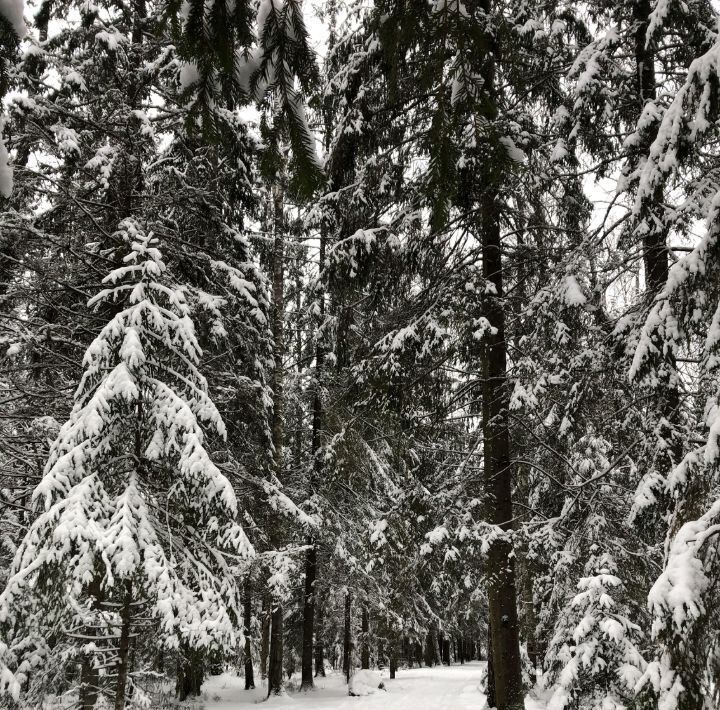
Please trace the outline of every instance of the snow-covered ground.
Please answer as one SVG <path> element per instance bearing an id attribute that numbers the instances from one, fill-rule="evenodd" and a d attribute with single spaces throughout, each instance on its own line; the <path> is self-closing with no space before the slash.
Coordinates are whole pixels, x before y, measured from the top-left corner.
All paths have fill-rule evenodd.
<path id="1" fill-rule="evenodd" d="M 270 699 L 265 706 L 275 710 L 482 710 L 486 705 L 481 686 L 484 682 L 485 662 L 474 662 L 463 665 L 454 665 L 450 667 L 416 668 L 398 671 L 396 679 L 390 681 L 388 671 L 379 673 L 386 689 L 361 697 L 349 697 L 342 673 L 334 673 L 323 679 L 316 679 L 316 689 L 308 693 L 291 693 L 283 697 Z M 210 679 L 203 687 L 203 695 L 207 698 L 201 706 L 206 710 L 246 710 L 266 697 L 262 688 L 245 692 L 243 678 L 225 674 Z M 543 704 L 528 697 L 526 701 L 526 710 L 541 710 Z"/>

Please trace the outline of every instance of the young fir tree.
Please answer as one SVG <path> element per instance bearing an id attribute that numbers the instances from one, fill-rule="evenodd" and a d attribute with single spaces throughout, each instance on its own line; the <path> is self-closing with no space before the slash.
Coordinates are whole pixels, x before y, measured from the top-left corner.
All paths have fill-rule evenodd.
<path id="1" fill-rule="evenodd" d="M 633 701 L 635 686 L 646 666 L 642 653 L 642 631 L 632 619 L 637 618 L 637 610 L 627 606 L 622 597 L 622 580 L 618 577 L 615 562 L 608 553 L 590 556 L 586 566 L 587 575 L 578 580 L 577 593 L 565 607 L 556 623 L 556 631 L 548 651 L 554 660 L 554 665 L 549 668 L 556 680 L 548 708 L 554 710 L 577 706 L 610 710 L 623 708 Z M 601 535 L 606 524 L 603 520 L 592 521 Z"/>
<path id="2" fill-rule="evenodd" d="M 131 651 L 139 629 L 149 626 L 160 649 L 230 649 L 241 638 L 236 575 L 254 551 L 237 520 L 237 502 L 231 485 L 209 458 L 207 437 L 225 437 L 225 425 L 208 395 L 206 381 L 197 368 L 201 354 L 186 299 L 186 289 L 172 282 L 153 236 L 135 221 L 125 220 L 118 234 L 128 252 L 121 265 L 103 280 L 108 286 L 90 301 L 112 317 L 87 350 L 72 413 L 53 444 L 42 480 L 33 497 L 42 509 L 16 553 L 8 585 L 0 597 L 2 633 L 3 692 L 40 701 L 52 675 L 60 678 L 67 667 L 80 663 L 80 675 L 74 685 L 83 708 L 93 708 L 99 695 L 112 698 L 116 710 L 149 702 L 132 680 Z"/>

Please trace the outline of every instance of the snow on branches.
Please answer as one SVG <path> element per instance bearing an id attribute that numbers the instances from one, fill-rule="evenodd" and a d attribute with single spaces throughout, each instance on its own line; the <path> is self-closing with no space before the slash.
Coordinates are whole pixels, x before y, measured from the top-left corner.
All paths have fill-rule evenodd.
<path id="1" fill-rule="evenodd" d="M 4 686 L 16 698 L 39 654 L 87 654 L 113 666 L 112 652 L 104 653 L 101 638 L 115 637 L 114 627 L 133 624 L 133 618 L 118 616 L 122 604 L 133 604 L 154 625 L 159 643 L 166 648 L 226 648 L 238 644 L 238 593 L 234 577 L 254 552 L 241 526 L 236 522 L 237 502 L 232 486 L 211 460 L 207 447 L 208 436 L 225 437 L 225 427 L 197 367 L 201 354 L 183 288 L 172 282 L 154 236 L 133 220 L 124 220 L 116 236 L 130 247 L 121 264 L 104 279 L 106 287 L 89 302 L 110 320 L 87 349 L 83 362 L 85 370 L 76 392 L 74 409 L 53 443 L 42 479 L 32 497 L 43 508 L 16 552 L 7 586 L 0 598 L 0 620 L 6 645 L 0 649 Z M 51 638 L 69 640 L 51 649 Z"/>

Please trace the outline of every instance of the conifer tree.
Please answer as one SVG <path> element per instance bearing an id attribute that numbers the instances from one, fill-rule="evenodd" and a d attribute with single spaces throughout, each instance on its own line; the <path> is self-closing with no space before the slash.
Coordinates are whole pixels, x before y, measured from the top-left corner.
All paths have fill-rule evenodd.
<path id="1" fill-rule="evenodd" d="M 239 612 L 235 570 L 254 552 L 237 520 L 237 503 L 231 484 L 208 458 L 206 436 L 225 436 L 225 425 L 207 393 L 206 381 L 196 368 L 201 355 L 183 289 L 171 283 L 155 239 L 139 223 L 125 220 L 118 235 L 130 250 L 122 265 L 103 279 L 108 286 L 91 300 L 91 305 L 104 305 L 116 312 L 85 353 L 85 371 L 75 396 L 75 407 L 52 447 L 43 478 L 33 496 L 44 508 L 17 550 L 9 582 L 0 599 L 0 619 L 8 642 L 3 645 L 5 685 L 16 699 L 24 685 L 32 698 L 44 688 L 33 671 L 39 657 L 46 660 L 45 673 L 84 655 L 79 691 L 82 705 L 93 708 L 96 695 L 108 693 L 119 710 L 135 695 L 129 658 L 130 644 L 140 617 L 147 615 L 163 648 L 229 648 L 237 642 Z M 113 670 L 99 678 L 99 667 Z"/>

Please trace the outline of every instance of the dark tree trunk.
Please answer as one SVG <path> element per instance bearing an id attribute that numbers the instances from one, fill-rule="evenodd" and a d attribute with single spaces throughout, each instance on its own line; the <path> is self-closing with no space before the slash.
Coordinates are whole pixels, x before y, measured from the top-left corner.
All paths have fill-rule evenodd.
<path id="1" fill-rule="evenodd" d="M 273 276 L 272 297 L 273 323 L 272 321 L 274 367 L 272 374 L 273 402 L 272 433 L 272 439 L 274 454 L 273 462 L 275 475 L 280 479 L 283 469 L 284 426 L 284 407 L 283 358 L 285 350 L 284 337 L 284 223 L 283 212 L 284 206 L 282 190 L 277 186 L 273 191 L 273 204 L 274 214 L 273 229 L 274 233 L 272 261 Z"/>
<path id="2" fill-rule="evenodd" d="M 277 603 L 273 609 L 271 617 L 270 652 L 268 678 L 268 696 L 273 695 L 281 695 L 283 692 L 283 609 L 281 604 Z"/>
<path id="3" fill-rule="evenodd" d="M 646 102 L 656 98 L 656 82 L 654 60 L 656 49 L 654 41 L 647 42 L 647 32 L 653 7 L 651 0 L 636 0 L 633 6 L 633 20 L 635 24 L 635 50 L 636 72 L 637 112 L 638 118 Z M 650 219 L 651 224 L 657 225 L 644 233 L 644 262 L 647 288 L 650 294 L 654 295 L 665 285 L 668 275 L 668 255 L 665 229 L 661 226 L 662 222 Z M 644 205 L 645 217 L 650 217 L 648 211 L 654 208 L 662 209 L 663 199 L 662 190 L 660 186 L 650 205 Z M 647 137 L 640 149 L 642 153 L 646 152 L 652 139 Z"/>
<path id="4" fill-rule="evenodd" d="M 426 639 L 425 652 L 424 657 L 425 667 L 430 667 L 434 666 L 435 642 L 432 632 L 428 632 Z"/>
<path id="5" fill-rule="evenodd" d="M 272 258 L 273 276 L 272 294 L 273 308 L 273 321 L 272 325 L 274 366 L 272 379 L 273 399 L 272 441 L 274 452 L 274 471 L 277 478 L 282 481 L 284 465 L 284 387 L 283 358 L 285 349 L 284 336 L 284 198 L 281 186 L 274 186 L 273 191 L 273 254 Z M 278 695 L 283 693 L 283 609 L 280 600 L 274 600 L 271 617 L 268 681 L 268 696 L 272 694 Z M 276 521 L 271 537 L 277 539 L 279 522 Z"/>
<path id="6" fill-rule="evenodd" d="M 316 613 L 315 646 L 315 655 L 314 659 L 315 667 L 315 677 L 325 677 L 323 630 L 324 612 L 324 596 L 318 588 L 316 582 Z"/>
<path id="7" fill-rule="evenodd" d="M 117 674 L 115 695 L 114 710 L 125 710 L 128 674 L 129 670 L 130 632 L 132 608 L 132 580 L 125 580 L 125 591 L 122 609 L 121 610 L 121 628 L 118 649 Z"/>
<path id="8" fill-rule="evenodd" d="M 512 524 L 512 469 L 508 426 L 509 396 L 507 373 L 504 312 L 502 303 L 503 291 L 503 275 L 497 195 L 489 191 L 482 201 L 483 229 L 483 275 L 495 288 L 495 295 L 486 298 L 485 311 L 487 319 L 494 330 L 486 335 L 483 357 L 483 375 L 482 398 L 484 447 L 484 468 L 487 517 L 491 524 L 509 532 Z M 523 705 L 514 560 L 510 541 L 506 538 L 497 538 L 490 547 L 487 564 L 489 612 L 492 631 L 493 667 L 498 710 L 520 709 Z"/>
<path id="9" fill-rule="evenodd" d="M 260 669 L 261 679 L 264 680 L 267 678 L 267 666 L 269 650 L 270 622 L 270 614 L 267 605 L 267 597 L 264 596 L 262 606 L 262 626 L 261 637 L 260 660 Z"/>
<path id="10" fill-rule="evenodd" d="M 185 701 L 189 697 L 191 690 L 191 674 L 187 672 L 189 669 L 189 663 L 182 657 L 177 659 L 176 676 L 176 699 L 181 702 Z"/>
<path id="11" fill-rule="evenodd" d="M 643 233 L 643 255 L 647 300 L 649 305 L 666 284 L 669 274 L 669 252 L 667 246 L 667 230 L 660 215 L 653 214 L 658 210 L 662 211 L 664 202 L 663 186 L 659 183 L 651 199 L 640 205 L 640 216 L 649 227 Z M 633 21 L 635 25 L 635 46 L 637 113 L 638 118 L 646 103 L 656 99 L 657 89 L 654 61 L 657 48 L 654 39 L 648 42 L 647 33 L 654 4 L 649 0 L 636 0 L 633 5 Z M 659 384 L 658 393 L 660 409 L 664 418 L 672 424 L 660 426 L 659 435 L 674 441 L 666 450 L 663 465 L 665 475 L 679 462 L 682 452 L 682 443 L 677 437 L 673 437 L 673 422 L 677 422 L 679 402 L 678 389 L 666 377 Z M 638 161 L 649 151 L 653 136 L 647 134 L 638 147 Z M 671 371 L 676 365 L 674 357 L 671 353 L 667 355 Z"/>
<path id="12" fill-rule="evenodd" d="M 390 648 L 389 667 L 390 675 L 390 679 L 395 679 L 396 675 L 397 664 L 397 660 L 396 655 L 397 655 L 396 648 L 396 644 L 391 641 Z"/>
<path id="13" fill-rule="evenodd" d="M 252 608 L 251 589 L 250 580 L 248 579 L 245 586 L 245 591 L 243 613 L 243 620 L 245 640 L 244 645 L 244 666 L 245 690 L 255 689 L 253 663 L 252 658 L 251 635 Z"/>
<path id="14" fill-rule="evenodd" d="M 496 701 L 495 678 L 494 667 L 493 638 L 490 626 L 488 627 L 487 650 L 487 679 L 486 686 L 487 708 L 496 708 Z"/>
<path id="15" fill-rule="evenodd" d="M 361 659 L 361 668 L 365 670 L 370 668 L 369 632 L 369 615 L 367 609 L 363 607 L 362 611 L 361 622 L 362 626 L 361 628 L 362 632 Z"/>
<path id="16" fill-rule="evenodd" d="M 185 643 L 182 648 L 182 653 L 177 662 L 176 693 L 176 697 L 179 701 L 183 701 L 192 696 L 197 698 L 201 693 L 201 689 L 204 677 L 203 655 L 200 651 L 190 649 Z"/>
<path id="17" fill-rule="evenodd" d="M 352 600 L 350 592 L 347 592 L 345 597 L 344 620 L 344 634 L 343 657 L 343 671 L 346 677 L 346 681 L 349 683 L 351 667 L 351 645 L 352 641 L 351 632 L 351 610 Z"/>
<path id="18" fill-rule="evenodd" d="M 505 339 L 505 323 L 499 193 L 503 177 L 481 167 L 477 176 L 481 191 L 478 198 L 478 226 L 482 241 L 483 276 L 494 288 L 494 294 L 486 294 L 482 303 L 484 315 L 491 326 L 482 343 L 482 418 L 484 449 L 485 507 L 487 521 L 505 531 L 510 531 L 513 519 L 512 502 L 513 471 L 508 424 L 510 390 L 507 375 L 507 345 Z M 507 537 L 499 537 L 490 545 L 487 561 L 487 579 L 489 612 L 492 634 L 494 683 L 498 710 L 521 710 L 524 704 L 520 658 L 515 573 L 512 545 Z M 487 96 L 485 118 L 492 123 L 498 119 L 495 57 L 500 53 L 496 35 L 489 31 L 486 35 L 488 49 L 482 68 L 483 89 Z M 480 0 L 479 4 L 487 17 L 493 16 L 493 0 Z"/>
<path id="19" fill-rule="evenodd" d="M 302 672 L 301 689 L 306 690 L 313 688 L 313 664 L 314 642 L 315 600 L 315 590 L 317 562 L 317 551 L 313 540 L 310 536 L 307 541 L 308 547 L 306 554 L 304 598 L 303 617 L 302 658 Z"/>
<path id="20" fill-rule="evenodd" d="M 305 586 L 303 618 L 302 669 L 302 678 L 301 687 L 306 690 L 313 687 L 313 668 L 315 609 L 315 586 L 317 578 L 317 548 L 314 538 L 309 535 L 307 543 L 309 547 L 306 555 Z M 323 424 L 322 387 L 323 362 L 325 354 L 321 337 L 317 337 L 315 359 L 315 377 L 313 401 L 312 438 L 311 444 L 312 458 L 312 474 L 310 482 L 311 490 L 313 490 L 322 473 L 322 460 L 319 454 L 321 446 L 321 433 Z M 321 274 L 324 268 L 326 234 L 324 227 L 320 232 L 319 257 L 318 267 Z M 324 321 L 325 309 L 325 294 L 319 293 L 320 325 Z"/>

